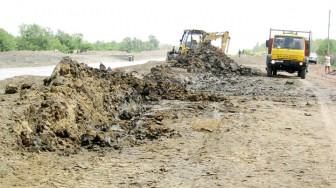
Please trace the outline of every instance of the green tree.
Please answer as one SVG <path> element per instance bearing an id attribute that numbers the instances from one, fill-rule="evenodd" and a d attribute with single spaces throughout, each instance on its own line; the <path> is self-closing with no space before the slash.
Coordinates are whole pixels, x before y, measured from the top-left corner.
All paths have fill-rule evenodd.
<path id="1" fill-rule="evenodd" d="M 79 49 L 81 52 L 86 51 L 93 50 L 94 48 L 93 44 L 92 44 L 88 42 L 81 42 L 79 45 Z"/>
<path id="2" fill-rule="evenodd" d="M 149 37 L 149 41 L 144 42 L 139 39 L 135 38 L 131 39 L 130 37 L 125 38 L 120 44 L 120 48 L 118 48 L 122 51 L 126 51 L 129 52 L 133 51 L 137 52 L 142 51 L 154 50 L 159 49 L 159 42 L 156 38 L 155 36 L 151 35 Z"/>
<path id="3" fill-rule="evenodd" d="M 155 49 L 154 44 L 153 44 L 148 41 L 144 43 L 144 49 L 143 50 L 147 51 L 154 50 Z"/>
<path id="4" fill-rule="evenodd" d="M 110 42 L 98 41 L 94 43 L 89 43 L 83 39 L 83 34 L 79 33 L 69 34 L 58 29 L 55 35 L 49 28 L 44 28 L 35 24 L 29 25 L 23 23 L 20 27 L 20 36 L 15 39 L 10 41 L 16 41 L 17 49 L 22 50 L 59 50 L 66 53 L 71 53 L 76 51 L 99 50 L 118 50 L 130 52 L 134 51 L 136 52 L 148 50 L 154 50 L 159 49 L 159 42 L 155 36 L 151 35 L 148 37 L 148 41 L 142 41 L 134 37 L 133 39 L 129 37 L 124 38 L 122 42 L 119 43 L 115 41 Z M 4 35 L 2 30 L 2 38 L 7 38 L 8 35 Z M 9 48 L 13 50 L 13 47 Z M 15 49 L 15 42 L 14 47 Z M 5 42 L 0 43 L 1 44 Z"/>
<path id="5" fill-rule="evenodd" d="M 54 50 L 49 48 L 54 47 L 56 46 L 51 45 L 50 40 L 54 37 L 52 31 L 48 28 L 43 28 L 35 24 L 30 25 L 24 24 L 22 24 L 19 28 L 20 38 L 19 36 L 18 45 L 19 50 L 34 50 L 32 51 L 39 50 Z M 55 42 L 51 43 L 54 44 L 54 43 Z"/>
<path id="6" fill-rule="evenodd" d="M 81 43 L 84 43 L 83 34 L 79 33 L 75 33 L 71 35 L 73 41 L 75 45 L 75 50 L 77 50 L 81 48 L 79 47 L 83 44 Z"/>
<path id="7" fill-rule="evenodd" d="M 99 51 L 104 51 L 106 49 L 107 43 L 103 41 L 97 41 L 92 45 L 94 46 L 94 50 Z"/>
<path id="8" fill-rule="evenodd" d="M 325 56 L 328 50 L 328 40 L 326 39 L 322 40 L 321 41 L 317 48 L 316 53 L 320 56 Z M 330 52 L 331 54 L 335 54 L 336 52 L 336 41 L 333 39 L 331 39 L 329 45 Z"/>
<path id="9" fill-rule="evenodd" d="M 104 50 L 120 50 L 120 46 L 119 43 L 115 42 L 117 41 L 111 41 L 113 42 L 108 42 L 106 46 L 107 48 Z"/>
<path id="10" fill-rule="evenodd" d="M 63 52 L 66 51 L 67 47 L 61 44 L 59 40 L 54 36 L 48 40 L 47 49 L 48 50 L 58 50 Z"/>
<path id="11" fill-rule="evenodd" d="M 318 39 L 314 40 L 311 40 L 310 47 L 310 51 L 313 52 L 317 52 L 317 50 L 320 45 L 323 41 L 323 39 Z"/>
<path id="12" fill-rule="evenodd" d="M 253 48 L 252 50 L 248 49 L 245 49 L 245 53 L 248 55 L 255 55 L 259 56 L 267 53 L 267 48 L 265 44 L 266 43 L 259 44 L 258 42 Z"/>
<path id="13" fill-rule="evenodd" d="M 107 49 L 105 50 L 120 50 L 120 46 L 119 43 L 115 42 L 117 41 L 111 41 L 113 42 L 109 42 L 107 45 Z"/>
<path id="14" fill-rule="evenodd" d="M 3 51 L 8 51 L 15 50 L 16 46 L 15 38 L 14 36 L 10 34 L 6 31 L 4 29 L 0 28 L 0 49 L 1 53 Z"/>
<path id="15" fill-rule="evenodd" d="M 122 42 L 120 44 L 120 50 L 123 51 L 129 52 L 133 51 L 132 41 L 130 37 L 125 37 L 127 38 L 124 38 Z"/>
<path id="16" fill-rule="evenodd" d="M 151 35 L 147 38 L 149 38 L 149 43 L 152 44 L 153 47 L 154 48 L 149 50 L 155 50 L 159 49 L 159 42 L 156 38 L 155 36 Z"/>
<path id="17" fill-rule="evenodd" d="M 115 51 L 120 50 L 120 45 L 116 41 L 108 42 L 100 41 L 98 41 L 93 44 L 94 48 L 94 50 L 101 51 Z"/>
<path id="18" fill-rule="evenodd" d="M 55 36 L 60 42 L 60 43 L 66 47 L 64 51 L 64 52 L 69 53 L 69 52 L 71 53 L 75 51 L 78 51 L 89 50 L 93 49 L 93 45 L 88 43 L 89 42 L 85 42 L 83 38 L 83 34 L 79 33 L 72 34 L 72 35 L 60 30 L 58 30 Z"/>
<path id="19" fill-rule="evenodd" d="M 64 52 L 73 52 L 76 50 L 80 50 L 80 46 L 82 45 L 83 48 L 83 46 L 81 43 L 83 42 L 83 35 L 79 33 L 74 33 L 76 34 L 71 35 L 63 31 L 59 30 L 58 30 L 56 34 L 56 38 L 59 40 L 61 44 L 65 46 Z"/>
<path id="20" fill-rule="evenodd" d="M 134 38 L 133 37 L 132 43 L 132 47 L 134 51 L 139 52 L 144 50 L 144 46 L 142 41 L 140 39 Z"/>

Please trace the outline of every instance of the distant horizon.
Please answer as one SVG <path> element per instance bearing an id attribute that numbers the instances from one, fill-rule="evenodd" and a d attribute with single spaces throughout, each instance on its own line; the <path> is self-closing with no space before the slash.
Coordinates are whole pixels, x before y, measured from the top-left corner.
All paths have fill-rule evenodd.
<path id="1" fill-rule="evenodd" d="M 128 37 L 132 39 L 134 38 L 139 39 L 141 40 L 142 39 L 131 36 L 127 36 L 122 39 L 118 40 L 120 41 L 115 40 L 111 40 L 107 41 L 102 40 L 90 41 L 86 39 L 84 34 L 80 32 L 68 33 L 66 31 L 66 33 L 71 35 L 76 34 L 83 34 L 83 39 L 88 42 L 92 43 L 101 42 L 119 42 L 119 43 L 126 38 L 128 38 Z M 56 34 L 58 30 L 65 32 L 63 29 L 55 28 L 57 29 L 51 29 L 50 27 L 46 26 L 39 25 L 35 23 L 29 24 L 23 23 L 19 25 L 18 24 L 18 29 L 21 25 L 25 24 L 27 25 L 31 25 L 35 24 L 41 27 L 46 29 L 50 29 L 53 33 L 54 34 Z M 168 45 L 175 46 L 180 44 L 179 40 L 178 43 L 179 44 L 164 43 L 160 42 L 160 40 L 161 39 L 157 38 L 160 43 L 160 45 Z M 19 37 L 20 35 L 19 31 L 15 36 L 14 34 L 9 32 L 10 31 L 4 30 L 7 32 L 12 35 L 16 37 Z M 325 38 L 316 38 L 311 40 L 323 40 L 327 39 L 327 37 Z M 152 35 L 153 34 L 148 34 L 147 38 L 142 40 L 143 41 L 148 41 L 148 37 Z M 265 41 L 261 43 L 259 43 L 259 45 L 265 43 Z M 329 39 L 332 40 L 336 40 L 336 39 L 332 38 Z M 251 48 L 245 48 L 251 50 L 253 47 Z M 2 28 L 0 28 L 0 29 L 4 29 Z M 157 37 L 154 35 L 153 35 L 153 36 Z"/>

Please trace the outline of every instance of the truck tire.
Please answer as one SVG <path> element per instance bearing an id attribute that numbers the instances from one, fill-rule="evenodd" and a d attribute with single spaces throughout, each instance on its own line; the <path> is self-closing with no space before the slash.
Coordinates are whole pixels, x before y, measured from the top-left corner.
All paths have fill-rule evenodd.
<path id="1" fill-rule="evenodd" d="M 301 77 L 301 70 L 298 70 L 298 77 Z"/>
<path id="2" fill-rule="evenodd" d="M 267 66 L 267 75 L 268 77 L 272 77 L 272 70 L 270 66 Z"/>
<path id="3" fill-rule="evenodd" d="M 302 73 L 300 75 L 301 79 L 305 79 L 306 75 L 306 69 L 302 69 L 300 72 Z"/>
<path id="4" fill-rule="evenodd" d="M 273 76 L 276 76 L 277 74 L 277 70 L 275 69 L 271 72 L 273 72 Z"/>

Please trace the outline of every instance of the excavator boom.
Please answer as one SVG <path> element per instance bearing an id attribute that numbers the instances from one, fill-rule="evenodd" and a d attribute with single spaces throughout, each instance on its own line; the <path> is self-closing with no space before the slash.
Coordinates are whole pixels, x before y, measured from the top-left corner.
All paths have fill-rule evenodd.
<path id="1" fill-rule="evenodd" d="M 215 40 L 221 38 L 221 44 L 220 48 L 222 52 L 227 53 L 228 51 L 230 39 L 228 30 L 224 32 L 207 32 L 206 31 L 205 36 L 203 40 L 205 41 L 210 40 Z"/>

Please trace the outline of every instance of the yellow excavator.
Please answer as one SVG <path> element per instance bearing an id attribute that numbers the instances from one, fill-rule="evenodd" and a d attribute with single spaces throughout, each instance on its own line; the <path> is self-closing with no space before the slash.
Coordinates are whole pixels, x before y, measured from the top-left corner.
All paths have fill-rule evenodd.
<path id="1" fill-rule="evenodd" d="M 219 48 L 223 53 L 227 53 L 229 46 L 230 39 L 228 31 L 222 32 L 207 32 L 203 30 L 191 29 L 187 29 L 186 31 L 185 29 L 181 39 L 180 40 L 180 46 L 178 51 L 175 50 L 175 46 L 171 51 L 167 52 L 167 61 L 174 59 L 179 55 L 182 54 L 187 54 L 189 50 L 194 48 L 195 46 L 201 42 L 206 41 L 213 41 L 219 39 L 221 39 L 221 44 Z"/>

